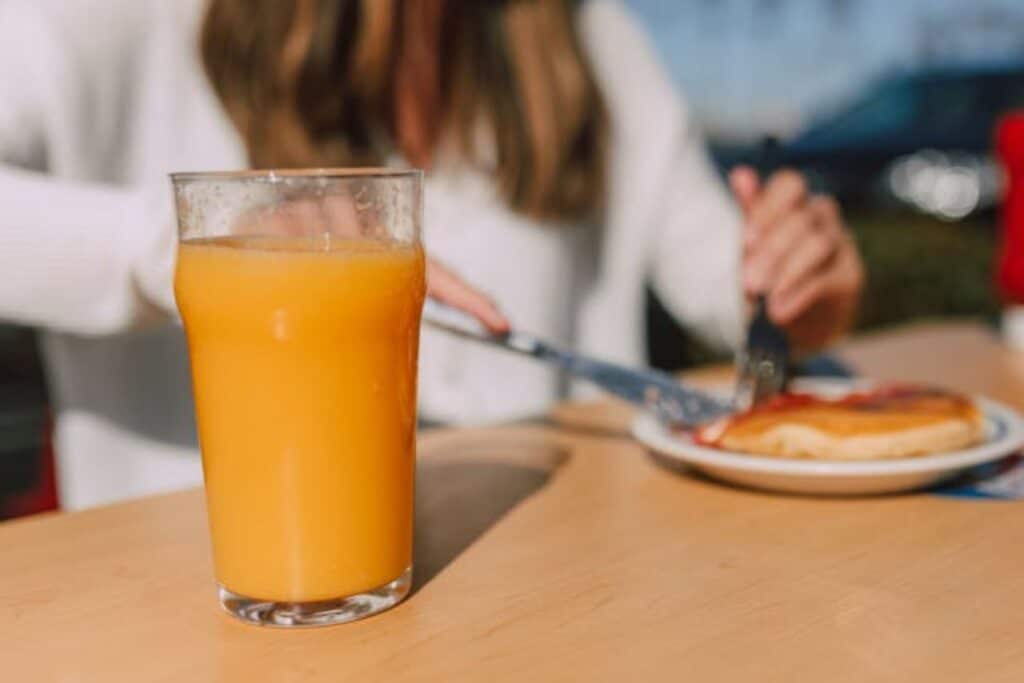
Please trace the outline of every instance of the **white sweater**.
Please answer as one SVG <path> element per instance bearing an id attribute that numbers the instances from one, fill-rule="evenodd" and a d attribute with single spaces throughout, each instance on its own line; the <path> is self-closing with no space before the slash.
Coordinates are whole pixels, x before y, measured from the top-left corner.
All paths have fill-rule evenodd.
<path id="1" fill-rule="evenodd" d="M 0 318 L 42 328 L 44 353 L 57 414 L 56 441 L 61 499 L 71 509 L 195 485 L 201 481 L 184 340 L 173 314 L 171 283 L 175 224 L 166 173 L 244 167 L 244 149 L 203 76 L 196 46 L 204 0 L 0 0 Z M 516 326 L 614 361 L 643 363 L 643 287 L 649 279 L 680 321 L 715 342 L 728 343 L 738 338 L 741 316 L 738 216 L 705 157 L 682 100 L 635 19 L 615 0 L 590 0 L 580 14 L 582 37 L 610 110 L 612 126 L 611 182 L 606 222 L 600 226 L 550 226 L 508 212 L 484 177 L 447 172 L 432 174 L 426 186 L 425 232 L 428 250 L 499 300 Z M 422 345 L 420 397 L 422 416 L 459 422 L 501 420 L 540 412 L 565 391 L 558 375 L 530 362 L 425 331 Z"/>

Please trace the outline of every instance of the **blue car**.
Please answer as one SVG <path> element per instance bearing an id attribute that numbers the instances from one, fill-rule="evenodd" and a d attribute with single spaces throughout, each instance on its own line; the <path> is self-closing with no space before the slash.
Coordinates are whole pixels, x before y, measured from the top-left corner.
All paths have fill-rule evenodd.
<path id="1" fill-rule="evenodd" d="M 791 166 L 805 171 L 818 190 L 832 193 L 849 205 L 873 202 L 898 202 L 951 221 L 992 206 L 998 199 L 1002 179 L 992 157 L 993 135 L 998 119 L 1008 111 L 1024 108 L 1024 62 L 936 68 L 892 76 L 877 82 L 851 105 L 814 123 L 790 141 L 769 146 L 770 152 L 756 149 L 731 150 L 711 147 L 720 167 L 727 168 L 741 161 L 763 167 Z"/>

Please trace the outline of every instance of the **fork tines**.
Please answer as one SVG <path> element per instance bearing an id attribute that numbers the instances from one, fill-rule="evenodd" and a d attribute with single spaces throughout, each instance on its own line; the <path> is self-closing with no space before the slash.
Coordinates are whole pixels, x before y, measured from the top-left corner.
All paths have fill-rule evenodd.
<path id="1" fill-rule="evenodd" d="M 759 295 L 755 303 L 754 312 L 749 325 L 745 349 L 740 355 L 738 361 L 738 379 L 734 403 L 738 409 L 745 410 L 781 392 L 785 387 L 788 377 L 789 353 L 789 344 L 784 332 L 769 319 L 765 295 Z"/>

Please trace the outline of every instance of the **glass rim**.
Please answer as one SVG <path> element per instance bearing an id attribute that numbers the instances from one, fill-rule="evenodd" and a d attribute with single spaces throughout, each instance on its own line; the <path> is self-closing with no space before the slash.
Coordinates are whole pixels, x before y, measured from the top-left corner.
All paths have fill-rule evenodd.
<path id="1" fill-rule="evenodd" d="M 193 172 L 175 172 L 168 174 L 172 182 L 247 180 L 253 181 L 275 183 L 290 179 L 334 179 L 338 180 L 384 178 L 422 178 L 424 172 L 419 169 L 399 169 L 384 167 L 327 167 L 321 168 L 270 169 L 205 171 Z"/>

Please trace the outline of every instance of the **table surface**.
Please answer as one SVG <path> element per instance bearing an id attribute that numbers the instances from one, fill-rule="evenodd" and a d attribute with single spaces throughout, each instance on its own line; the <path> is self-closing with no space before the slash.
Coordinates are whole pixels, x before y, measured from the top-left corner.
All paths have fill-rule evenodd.
<path id="1" fill-rule="evenodd" d="M 731 488 L 660 467 L 626 434 L 629 411 L 615 402 L 562 406 L 547 420 L 500 427 L 435 431 L 421 437 L 416 547 L 418 581 L 413 596 L 394 610 L 355 624 L 297 632 L 246 626 L 221 613 L 215 601 L 202 495 L 196 490 L 73 514 L 55 514 L 0 524 L 0 679 L 7 681 L 394 681 L 684 680 L 791 681 L 1019 681 L 1024 674 L 1024 509 L 1017 503 L 953 499 L 923 494 L 852 500 L 784 497 Z M 879 378 L 929 381 L 987 394 L 1024 410 L 1024 355 L 1004 348 L 993 334 L 973 324 L 928 324 L 861 338 L 841 346 L 840 355 L 862 372 Z"/>

